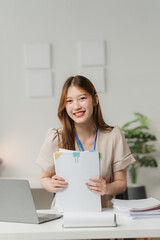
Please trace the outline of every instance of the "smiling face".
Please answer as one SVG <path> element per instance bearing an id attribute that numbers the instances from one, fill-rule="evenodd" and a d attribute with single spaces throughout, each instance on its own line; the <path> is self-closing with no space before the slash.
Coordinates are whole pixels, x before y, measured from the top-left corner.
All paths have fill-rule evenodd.
<path id="1" fill-rule="evenodd" d="M 92 123 L 93 107 L 94 106 L 92 96 L 84 90 L 80 88 L 74 86 L 70 86 L 68 89 L 67 93 L 66 104 L 66 109 L 67 113 L 72 120 L 73 120 L 75 124 L 87 124 Z"/>

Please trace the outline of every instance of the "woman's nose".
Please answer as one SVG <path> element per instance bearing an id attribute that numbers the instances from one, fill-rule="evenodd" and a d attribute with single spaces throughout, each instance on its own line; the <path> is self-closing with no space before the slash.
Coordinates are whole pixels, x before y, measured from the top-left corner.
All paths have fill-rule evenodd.
<path id="1" fill-rule="evenodd" d="M 74 108 L 77 109 L 81 108 L 79 101 L 75 101 L 74 104 Z"/>

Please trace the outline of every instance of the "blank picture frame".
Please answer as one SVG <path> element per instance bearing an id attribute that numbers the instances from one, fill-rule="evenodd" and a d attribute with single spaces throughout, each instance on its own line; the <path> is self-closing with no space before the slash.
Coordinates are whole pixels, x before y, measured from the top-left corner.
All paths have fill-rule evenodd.
<path id="1" fill-rule="evenodd" d="M 27 96 L 32 98 L 37 97 L 51 97 L 53 93 L 52 75 L 52 72 L 49 70 L 36 70 L 32 71 L 27 71 L 26 75 L 27 87 Z"/>
<path id="2" fill-rule="evenodd" d="M 81 66 L 94 66 L 105 65 L 105 42 L 102 40 L 93 40 L 91 41 L 81 41 L 80 44 L 80 58 Z"/>
<path id="3" fill-rule="evenodd" d="M 33 43 L 31 44 L 25 44 L 24 49 L 24 64 L 26 69 L 30 69 L 45 68 L 50 68 L 51 66 L 51 59 L 50 48 L 50 44 L 44 43 L 45 44 L 39 43 Z"/>
<path id="4" fill-rule="evenodd" d="M 105 92 L 106 88 L 105 79 L 105 71 L 104 67 L 82 67 L 80 71 L 80 74 L 84 76 L 90 80 L 94 85 L 97 91 L 98 92 L 100 93 Z"/>

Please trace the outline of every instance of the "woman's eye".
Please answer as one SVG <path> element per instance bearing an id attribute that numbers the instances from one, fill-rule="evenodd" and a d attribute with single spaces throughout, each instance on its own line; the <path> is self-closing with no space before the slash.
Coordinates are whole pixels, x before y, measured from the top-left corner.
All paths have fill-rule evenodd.
<path id="1" fill-rule="evenodd" d="M 65 102 L 70 103 L 72 102 L 72 100 L 68 100 Z"/>
<path id="2" fill-rule="evenodd" d="M 80 100 L 82 101 L 86 99 L 86 97 L 81 97 Z"/>

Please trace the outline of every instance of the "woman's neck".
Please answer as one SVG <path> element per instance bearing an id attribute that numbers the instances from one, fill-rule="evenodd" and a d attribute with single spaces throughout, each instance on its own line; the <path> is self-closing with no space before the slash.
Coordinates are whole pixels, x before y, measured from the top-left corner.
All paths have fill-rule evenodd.
<path id="1" fill-rule="evenodd" d="M 75 126 L 77 136 L 76 134 L 76 136 L 79 147 L 82 151 L 95 150 L 96 140 L 96 129 L 94 125 L 90 125 L 86 126 L 79 125 L 77 126 Z"/>
<path id="2" fill-rule="evenodd" d="M 96 132 L 96 126 L 95 128 L 94 124 L 90 124 L 84 125 L 77 124 L 76 126 L 75 124 L 75 129 L 77 134 L 80 139 L 91 138 L 89 137 L 95 136 Z"/>

